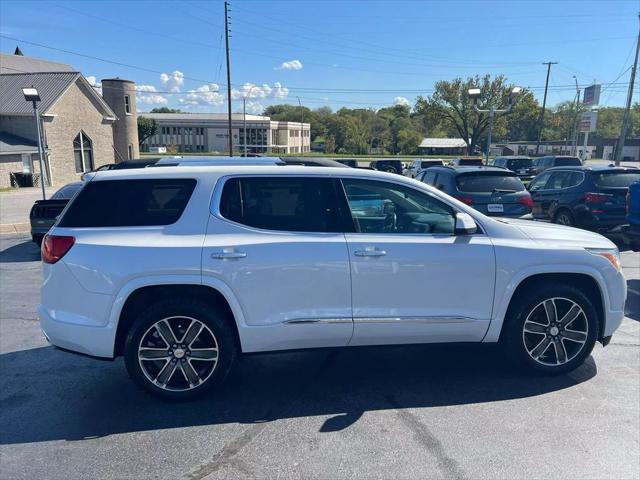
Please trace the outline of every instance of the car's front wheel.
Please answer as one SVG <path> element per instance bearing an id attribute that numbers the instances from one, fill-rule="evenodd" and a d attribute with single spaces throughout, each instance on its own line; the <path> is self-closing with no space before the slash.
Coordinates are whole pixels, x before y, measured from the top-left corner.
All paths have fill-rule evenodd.
<path id="1" fill-rule="evenodd" d="M 568 372 L 580 366 L 591 353 L 598 335 L 598 319 L 595 307 L 590 299 L 578 289 L 571 286 L 559 284 L 551 284 L 538 288 L 534 294 L 521 296 L 509 311 L 509 316 L 506 320 L 504 342 L 508 354 L 529 371 L 547 374 L 558 374 Z"/>
<path id="2" fill-rule="evenodd" d="M 192 399 L 223 382 L 236 358 L 237 350 L 233 335 L 225 318 L 206 303 L 190 299 L 169 299 L 152 304 L 141 315 L 128 334 L 125 345 L 125 362 L 128 373 L 137 384 L 154 395 L 170 400 L 179 401 Z"/>

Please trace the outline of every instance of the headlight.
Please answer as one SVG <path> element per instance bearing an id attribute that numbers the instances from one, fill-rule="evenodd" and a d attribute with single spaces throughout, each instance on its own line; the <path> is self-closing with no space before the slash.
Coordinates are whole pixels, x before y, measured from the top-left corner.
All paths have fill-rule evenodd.
<path id="1" fill-rule="evenodd" d="M 621 270 L 621 266 L 620 253 L 617 248 L 611 249 L 601 249 L 585 248 L 589 253 L 600 256 L 608 260 L 617 270 Z"/>

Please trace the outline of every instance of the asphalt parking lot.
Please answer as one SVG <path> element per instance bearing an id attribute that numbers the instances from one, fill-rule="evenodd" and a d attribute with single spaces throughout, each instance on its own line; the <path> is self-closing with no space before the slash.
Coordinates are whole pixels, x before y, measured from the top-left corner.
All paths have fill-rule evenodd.
<path id="1" fill-rule="evenodd" d="M 166 404 L 145 394 L 128 381 L 122 361 L 102 362 L 61 352 L 48 346 L 40 332 L 35 312 L 41 277 L 39 253 L 26 234 L 0 235 L 0 479 L 172 478 L 197 479 L 222 478 L 556 478 L 569 479 L 600 478 L 633 479 L 640 478 L 640 253 L 623 252 L 623 264 L 629 287 L 627 317 L 608 348 L 598 345 L 585 365 L 569 375 L 554 378 L 522 377 L 505 365 L 498 351 L 490 346 L 419 346 L 282 353 L 245 357 L 223 391 L 190 404 Z"/>

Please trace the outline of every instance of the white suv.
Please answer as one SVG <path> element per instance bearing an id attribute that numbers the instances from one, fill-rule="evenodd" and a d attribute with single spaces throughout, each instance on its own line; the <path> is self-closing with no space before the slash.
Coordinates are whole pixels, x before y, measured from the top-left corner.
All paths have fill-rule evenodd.
<path id="1" fill-rule="evenodd" d="M 502 342 L 509 356 L 531 371 L 562 374 L 581 365 L 598 339 L 605 345 L 623 320 L 626 286 L 615 245 L 600 235 L 568 227 L 534 222 L 489 218 L 428 185 L 400 176 L 369 170 L 268 166 L 196 166 L 98 172 L 73 199 L 43 242 L 44 280 L 39 316 L 45 335 L 54 346 L 96 357 L 114 358 L 123 354 L 130 376 L 144 389 L 169 399 L 187 399 L 221 383 L 241 353 L 324 347 L 447 342 Z"/>

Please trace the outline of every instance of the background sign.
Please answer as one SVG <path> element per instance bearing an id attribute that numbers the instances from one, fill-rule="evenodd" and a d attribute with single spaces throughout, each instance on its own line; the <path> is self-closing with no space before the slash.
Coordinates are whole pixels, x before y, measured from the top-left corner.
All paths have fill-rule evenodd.
<path id="1" fill-rule="evenodd" d="M 581 117 L 580 122 L 580 132 L 592 132 L 596 130 L 597 124 L 597 111 L 591 112 L 584 112 Z"/>
<path id="2" fill-rule="evenodd" d="M 584 93 L 583 100 L 583 104 L 587 106 L 595 106 L 599 104 L 600 93 L 601 89 L 601 85 L 595 85 L 595 84 L 585 88 Z"/>

